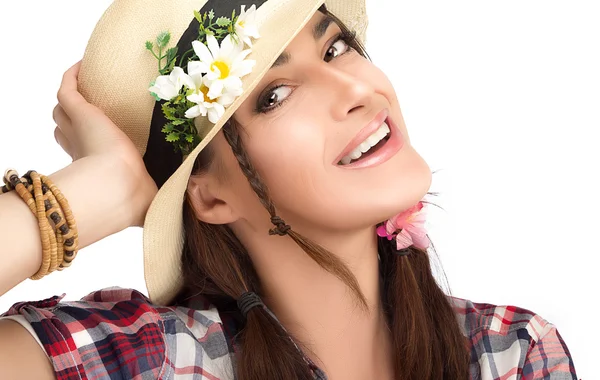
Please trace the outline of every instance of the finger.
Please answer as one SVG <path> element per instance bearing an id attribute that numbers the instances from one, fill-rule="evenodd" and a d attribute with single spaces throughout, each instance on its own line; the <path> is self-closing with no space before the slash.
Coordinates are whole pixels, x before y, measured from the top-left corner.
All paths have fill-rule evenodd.
<path id="1" fill-rule="evenodd" d="M 70 140 L 76 137 L 72 136 L 75 132 L 73 131 L 72 122 L 68 115 L 66 114 L 64 110 L 60 105 L 56 105 L 53 111 L 53 118 L 57 126 L 65 137 Z"/>
<path id="2" fill-rule="evenodd" d="M 74 158 L 71 150 L 71 146 L 69 141 L 59 127 L 56 127 L 54 131 L 54 136 L 57 142 L 65 152 L 71 156 L 73 160 Z"/>
<path id="3" fill-rule="evenodd" d="M 78 83 L 78 76 L 81 65 L 81 61 L 79 61 L 65 72 L 59 89 L 57 94 L 57 98 L 67 115 L 69 115 L 72 119 L 76 117 L 78 111 L 80 112 L 82 107 L 88 103 L 79 92 L 77 87 Z"/>
<path id="4" fill-rule="evenodd" d="M 71 124 L 71 121 L 69 117 L 59 103 L 54 107 L 53 112 L 53 119 L 58 126 L 62 126 L 66 124 Z"/>

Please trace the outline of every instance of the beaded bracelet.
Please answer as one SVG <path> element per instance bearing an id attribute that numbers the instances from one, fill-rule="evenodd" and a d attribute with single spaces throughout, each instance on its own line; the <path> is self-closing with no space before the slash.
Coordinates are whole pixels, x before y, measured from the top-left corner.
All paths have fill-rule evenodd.
<path id="1" fill-rule="evenodd" d="M 27 172 L 21 179 L 15 170 L 8 170 L 4 177 L 5 186 L 0 189 L 0 194 L 15 190 L 28 206 L 38 220 L 42 245 L 42 263 L 37 273 L 30 277 L 33 280 L 37 280 L 55 271 L 69 267 L 76 256 L 78 244 L 78 236 L 76 224 L 67 200 L 50 179 L 33 171 Z M 53 221 L 54 227 L 50 224 L 49 219 Z"/>
<path id="2" fill-rule="evenodd" d="M 56 205 L 56 214 L 49 211 L 49 215 L 55 224 L 57 229 L 61 234 L 64 241 L 63 245 L 64 251 L 64 259 L 59 267 L 59 270 L 69 267 L 76 256 L 78 251 L 78 231 L 75 220 L 68 202 L 64 196 L 52 181 L 47 176 L 41 175 L 41 179 L 43 183 L 43 190 L 47 189 L 48 197 L 52 204 Z"/>

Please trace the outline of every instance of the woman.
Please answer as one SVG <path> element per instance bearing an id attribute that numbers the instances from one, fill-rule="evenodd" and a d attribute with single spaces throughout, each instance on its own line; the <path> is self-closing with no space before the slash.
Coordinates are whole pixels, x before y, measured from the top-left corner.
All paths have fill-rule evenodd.
<path id="1" fill-rule="evenodd" d="M 431 170 L 411 145 L 394 90 L 384 74 L 368 61 L 360 44 L 364 31 L 364 5 L 357 1 L 329 2 L 290 0 L 269 0 L 251 8 L 247 2 L 197 2 L 196 20 L 204 25 L 241 8 L 239 19 L 222 20 L 210 33 L 204 33 L 182 10 L 158 1 L 138 5 L 118 0 L 100 23 L 81 64 L 66 72 L 55 112 L 57 141 L 76 161 L 50 178 L 68 199 L 62 219 L 68 219 L 70 207 L 78 222 L 55 234 L 65 249 L 62 263 L 67 267 L 75 252 L 73 244 L 83 247 L 130 225 L 144 225 L 145 271 L 150 300 L 132 289 L 99 290 L 77 303 L 59 302 L 59 298 L 14 305 L 0 324 L 1 342 L 20 342 L 17 347 L 0 342 L 0 370 L 11 376 L 57 378 L 174 378 L 192 373 L 200 378 L 279 379 L 322 379 L 501 378 L 517 372 L 524 378 L 576 378 L 572 360 L 556 328 L 533 312 L 513 307 L 502 330 L 489 322 L 495 305 L 477 304 L 444 295 L 432 276 L 427 253 L 429 242 L 422 228 L 424 199 L 431 182 Z M 38 223 L 12 184 L 0 198 L 0 208 L 11 212 L 0 219 L 8 259 L 19 264 L 2 274 L 1 288 L 5 291 L 44 267 L 47 243 L 39 244 Z M 107 37 L 143 18 L 152 32 L 160 32 L 165 13 L 170 12 L 174 39 L 181 55 L 160 59 L 169 38 L 164 34 L 146 48 L 159 59 L 156 81 L 142 92 L 131 83 L 147 82 L 143 70 L 156 70 L 156 61 L 140 58 L 137 28 L 127 40 Z M 37 236 L 15 244 L 14 236 Z M 196 56 L 186 68 L 185 52 Z M 142 96 L 155 96 L 159 102 L 150 104 Z M 357 38 L 343 25 L 352 22 Z M 191 119 L 197 132 L 183 128 Z M 81 191 L 82 185 L 97 192 Z"/>

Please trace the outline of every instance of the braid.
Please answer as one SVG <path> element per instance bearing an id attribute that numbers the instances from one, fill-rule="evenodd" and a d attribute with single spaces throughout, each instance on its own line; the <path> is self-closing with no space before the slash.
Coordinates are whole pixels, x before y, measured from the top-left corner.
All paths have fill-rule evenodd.
<path id="1" fill-rule="evenodd" d="M 360 288 L 356 278 L 340 258 L 325 249 L 307 238 L 292 230 L 276 213 L 275 207 L 271 199 L 268 194 L 268 189 L 252 164 L 244 148 L 240 137 L 239 130 L 242 127 L 232 117 L 223 128 L 223 133 L 235 156 L 242 171 L 248 180 L 252 188 L 271 217 L 271 221 L 276 227 L 269 231 L 269 235 L 288 235 L 318 264 L 327 271 L 339 278 L 346 283 L 356 296 L 360 307 L 366 312 L 368 308 L 366 299 Z"/>
<path id="2" fill-rule="evenodd" d="M 268 194 L 268 191 L 256 170 L 250 161 L 243 147 L 236 123 L 231 121 L 223 128 L 223 132 L 227 141 L 231 147 L 234 155 L 243 173 L 248 180 L 253 190 L 257 195 L 263 205 L 269 213 L 271 217 L 275 217 L 275 208 Z"/>

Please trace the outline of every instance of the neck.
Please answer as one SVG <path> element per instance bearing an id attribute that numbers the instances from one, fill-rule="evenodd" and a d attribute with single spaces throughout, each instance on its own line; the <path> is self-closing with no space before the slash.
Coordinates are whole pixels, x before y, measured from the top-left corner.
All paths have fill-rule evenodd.
<path id="1" fill-rule="evenodd" d="M 249 251 L 261 282 L 263 301 L 276 316 L 310 359 L 333 378 L 372 378 L 374 374 L 387 372 L 391 362 L 391 338 L 382 309 L 377 239 L 373 228 L 348 236 L 338 236 L 316 242 L 341 258 L 356 278 L 369 307 L 366 311 L 360 304 L 356 296 L 345 283 L 319 266 L 288 237 L 256 242 L 260 247 Z M 252 248 L 252 243 L 245 246 Z"/>

